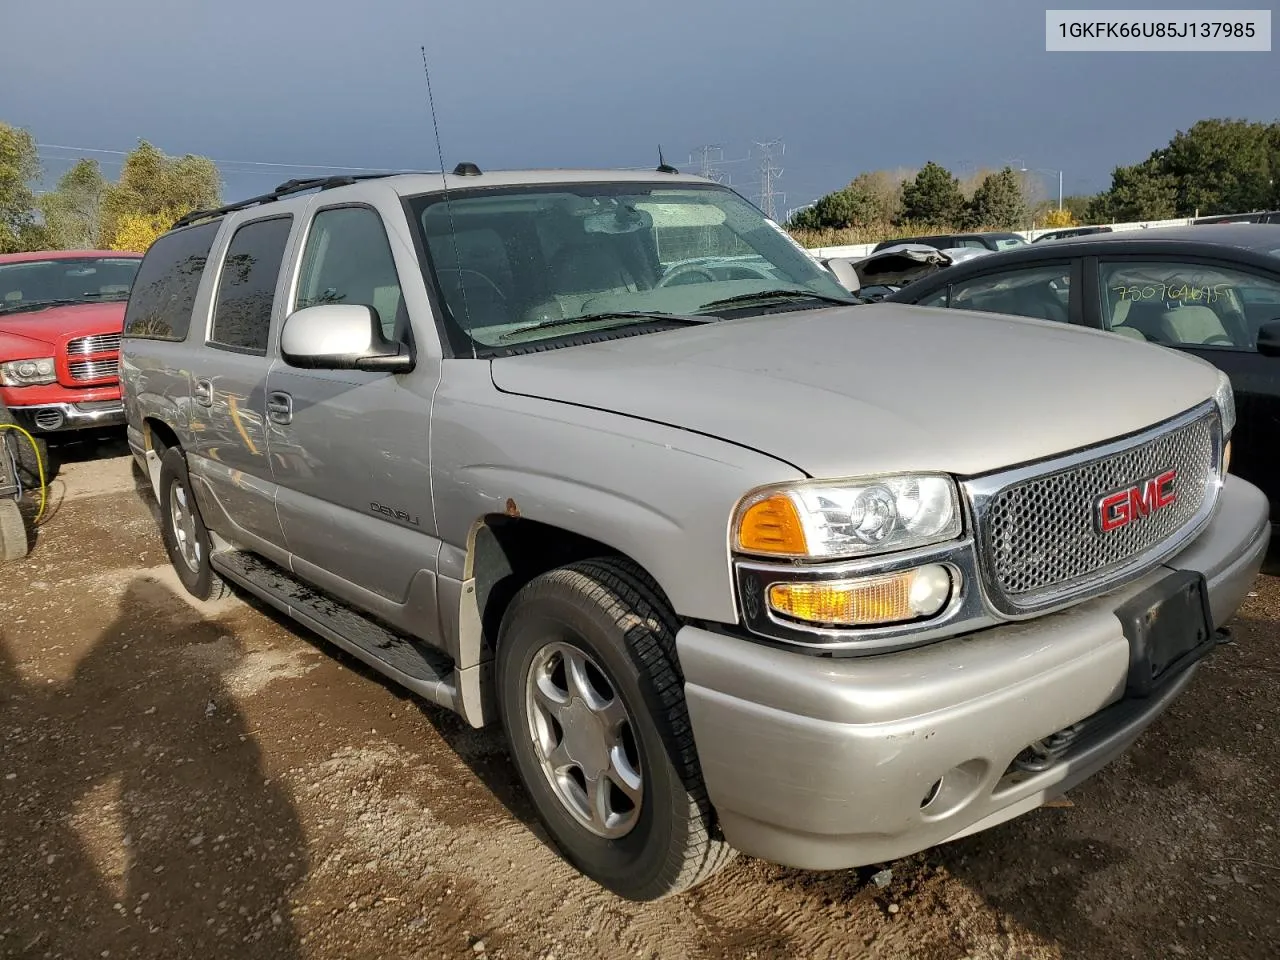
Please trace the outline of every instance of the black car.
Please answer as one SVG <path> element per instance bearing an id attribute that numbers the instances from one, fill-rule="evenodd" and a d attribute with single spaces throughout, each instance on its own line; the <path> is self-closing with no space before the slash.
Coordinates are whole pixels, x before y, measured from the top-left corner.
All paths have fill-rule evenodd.
<path id="1" fill-rule="evenodd" d="M 880 242 L 872 250 L 872 254 L 888 247 L 904 244 L 920 244 L 934 247 L 938 249 L 948 249 L 966 247 L 979 247 L 994 251 L 1000 251 L 1028 245 L 1024 237 L 1012 232 L 988 232 L 986 233 L 964 233 L 898 238 Z"/>
<path id="2" fill-rule="evenodd" d="M 1231 471 L 1262 489 L 1270 500 L 1274 539 L 1269 571 L 1280 572 L 1280 551 L 1273 549 L 1280 534 L 1280 224 L 1243 224 L 1158 228 L 1079 237 L 982 256 L 935 272 L 886 297 L 886 301 L 1003 313 L 1092 327 L 1204 357 L 1229 375 L 1236 398 L 1238 421 L 1233 437 Z"/>
<path id="3" fill-rule="evenodd" d="M 1056 240 L 1089 235 L 1112 232 L 1113 227 L 1102 225 L 1088 225 L 1061 229 L 1042 234 L 1034 238 L 1033 243 L 1049 240 Z"/>

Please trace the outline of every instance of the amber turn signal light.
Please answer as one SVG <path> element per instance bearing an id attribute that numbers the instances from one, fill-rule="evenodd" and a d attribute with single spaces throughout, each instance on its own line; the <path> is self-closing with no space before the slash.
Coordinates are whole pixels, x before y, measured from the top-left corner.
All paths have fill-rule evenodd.
<path id="1" fill-rule="evenodd" d="M 944 607 L 951 595 L 953 586 L 951 573 L 942 565 L 931 565 L 892 573 L 844 580 L 774 583 L 768 589 L 769 606 L 781 616 L 810 623 L 855 627 L 879 626 L 914 620 L 935 615 Z"/>
<path id="2" fill-rule="evenodd" d="M 775 494 L 753 504 L 744 511 L 738 524 L 737 548 L 746 552 L 773 554 L 807 555 L 807 544 L 801 520 L 797 508 L 789 496 Z"/>

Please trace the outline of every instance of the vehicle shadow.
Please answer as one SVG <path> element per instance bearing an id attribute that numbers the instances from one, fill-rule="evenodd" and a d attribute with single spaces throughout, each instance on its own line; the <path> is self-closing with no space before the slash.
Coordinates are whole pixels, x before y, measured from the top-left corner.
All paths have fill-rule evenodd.
<path id="1" fill-rule="evenodd" d="M 4 956 L 287 957 L 299 956 L 299 941 L 290 910 L 290 895 L 309 869 L 305 837 L 289 793 L 267 778 L 259 746 L 222 679 L 221 667 L 236 657 L 232 633 L 206 620 L 159 582 L 139 577 L 127 586 L 115 619 L 101 628 L 67 680 L 42 676 L 49 658 L 27 664 L 20 654 L 44 642 L 31 625 L 0 624 L 0 943 Z M 51 640 L 74 651 L 74 637 Z"/>

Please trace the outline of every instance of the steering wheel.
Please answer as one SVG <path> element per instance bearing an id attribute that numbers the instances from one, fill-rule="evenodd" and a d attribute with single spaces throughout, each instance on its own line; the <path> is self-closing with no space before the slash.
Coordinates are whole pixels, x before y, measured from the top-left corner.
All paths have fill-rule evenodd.
<path id="1" fill-rule="evenodd" d="M 483 280 L 502 302 L 505 306 L 507 303 L 507 297 L 493 280 L 481 272 L 470 268 L 448 267 L 443 269 L 450 272 L 458 272 L 460 275 L 460 285 L 461 283 L 461 274 L 465 273 L 473 275 Z"/>
<path id="2" fill-rule="evenodd" d="M 709 282 L 716 282 L 716 277 L 708 268 L 697 265 L 685 265 L 675 267 L 660 279 L 657 286 L 661 288 L 671 285 L 676 278 L 693 275 L 701 275 Z"/>

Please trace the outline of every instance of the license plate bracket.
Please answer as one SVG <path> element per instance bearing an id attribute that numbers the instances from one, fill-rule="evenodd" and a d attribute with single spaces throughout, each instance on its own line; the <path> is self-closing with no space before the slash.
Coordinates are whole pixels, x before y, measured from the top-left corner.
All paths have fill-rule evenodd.
<path id="1" fill-rule="evenodd" d="M 1207 583 L 1200 571 L 1175 571 L 1144 590 L 1115 611 L 1130 646 L 1130 661 L 1125 695 L 1137 697 L 1149 696 L 1190 665 L 1203 657 L 1216 646 L 1216 635 L 1209 605 Z"/>

